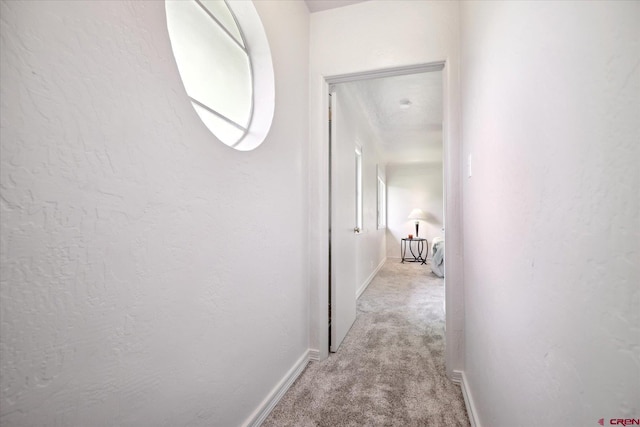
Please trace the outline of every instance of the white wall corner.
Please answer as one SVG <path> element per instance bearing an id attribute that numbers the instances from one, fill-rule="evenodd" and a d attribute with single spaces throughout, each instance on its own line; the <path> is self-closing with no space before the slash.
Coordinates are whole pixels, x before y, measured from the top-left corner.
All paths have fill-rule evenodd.
<path id="1" fill-rule="evenodd" d="M 309 349 L 308 351 L 308 355 L 309 361 L 320 361 L 320 351 L 317 349 Z"/>
<path id="2" fill-rule="evenodd" d="M 358 289 L 356 292 L 356 299 L 357 299 L 362 295 L 378 272 L 382 267 L 386 261 L 386 257 L 384 257 L 379 264 L 364 282 Z"/>
<path id="3" fill-rule="evenodd" d="M 481 427 L 481 426 L 475 406 L 473 398 L 467 382 L 465 373 L 462 371 L 454 370 L 452 374 L 452 381 L 456 383 L 460 384 L 466 408 L 469 420 L 471 427 Z"/>
<path id="4" fill-rule="evenodd" d="M 242 425 L 246 427 L 259 427 L 265 420 L 294 382 L 304 370 L 308 363 L 311 357 L 311 353 L 315 351 L 317 355 L 318 350 L 307 350 L 295 363 L 292 367 L 281 380 L 248 418 Z"/>

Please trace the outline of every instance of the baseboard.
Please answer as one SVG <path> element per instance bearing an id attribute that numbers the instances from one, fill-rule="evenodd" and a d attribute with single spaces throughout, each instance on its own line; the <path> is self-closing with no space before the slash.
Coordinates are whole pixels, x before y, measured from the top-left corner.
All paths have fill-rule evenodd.
<path id="1" fill-rule="evenodd" d="M 460 384 L 471 427 L 481 427 L 477 412 L 471 392 L 468 385 L 464 371 L 453 371 L 452 378 L 453 381 Z"/>
<path id="2" fill-rule="evenodd" d="M 246 427 L 259 427 L 265 420 L 277 404 L 301 373 L 307 365 L 310 359 L 310 353 L 314 351 L 317 353 L 317 350 L 307 350 L 298 360 L 281 380 L 261 403 L 255 411 L 251 415 L 243 425 Z"/>
<path id="3" fill-rule="evenodd" d="M 376 268 L 365 281 L 359 288 L 356 293 L 356 299 L 358 299 L 366 289 L 369 285 L 378 272 L 382 267 L 386 261 L 386 257 L 382 259 L 382 260 Z"/>
<path id="4" fill-rule="evenodd" d="M 309 349 L 308 352 L 308 357 L 310 361 L 320 361 L 320 351 L 316 349 Z"/>

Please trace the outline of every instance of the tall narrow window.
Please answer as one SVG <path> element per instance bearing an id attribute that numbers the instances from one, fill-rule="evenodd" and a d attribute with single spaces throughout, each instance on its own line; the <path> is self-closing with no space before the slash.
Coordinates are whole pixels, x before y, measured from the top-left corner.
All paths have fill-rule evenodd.
<path id="1" fill-rule="evenodd" d="M 356 202 L 356 226 L 361 232 L 363 228 L 363 205 L 362 182 L 362 150 L 360 146 L 356 146 L 355 151 L 355 183 L 356 189 L 355 193 L 356 197 L 355 204 Z"/>
<path id="2" fill-rule="evenodd" d="M 378 166 L 377 177 L 377 223 L 378 229 L 386 228 L 386 184 L 379 167 Z"/>
<path id="3" fill-rule="evenodd" d="M 251 2 L 236 2 L 228 3 L 222 0 L 166 0 L 167 24 L 174 56 L 187 94 L 195 111 L 206 126 L 221 142 L 240 150 L 250 150 L 258 146 L 265 138 L 273 117 L 273 71 L 268 43 L 258 15 Z"/>

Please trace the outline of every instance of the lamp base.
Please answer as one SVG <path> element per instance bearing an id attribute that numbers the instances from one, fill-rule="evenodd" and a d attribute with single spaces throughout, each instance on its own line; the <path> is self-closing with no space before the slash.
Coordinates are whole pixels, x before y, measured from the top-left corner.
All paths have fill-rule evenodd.
<path id="1" fill-rule="evenodd" d="M 419 237 L 418 231 L 419 229 L 419 221 L 416 221 L 415 225 L 416 231 L 416 238 Z"/>

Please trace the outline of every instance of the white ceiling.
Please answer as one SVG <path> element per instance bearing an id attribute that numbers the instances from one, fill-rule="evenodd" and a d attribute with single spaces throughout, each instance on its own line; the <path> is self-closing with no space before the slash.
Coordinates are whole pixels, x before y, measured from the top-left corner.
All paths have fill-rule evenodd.
<path id="1" fill-rule="evenodd" d="M 305 0 L 308 8 L 311 13 L 340 7 L 347 6 L 352 4 L 359 3 L 367 0 Z"/>
<path id="2" fill-rule="evenodd" d="M 386 163 L 442 162 L 442 140 L 443 100 L 442 71 L 432 71 L 415 74 L 341 83 L 345 88 L 356 99 L 374 131 L 380 137 L 380 147 Z"/>

